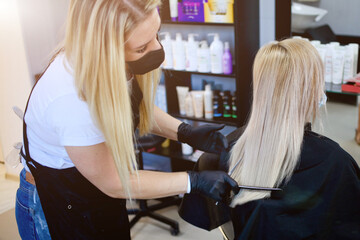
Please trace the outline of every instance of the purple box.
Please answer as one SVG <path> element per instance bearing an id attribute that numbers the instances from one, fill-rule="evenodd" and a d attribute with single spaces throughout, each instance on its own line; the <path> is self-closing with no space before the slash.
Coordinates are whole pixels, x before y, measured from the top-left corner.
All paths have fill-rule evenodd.
<path id="1" fill-rule="evenodd" d="M 195 0 L 189 1 L 183 0 L 183 2 L 179 2 L 178 5 L 178 21 L 187 22 L 203 22 L 205 21 L 204 14 L 204 8 L 203 1 L 201 0 Z"/>

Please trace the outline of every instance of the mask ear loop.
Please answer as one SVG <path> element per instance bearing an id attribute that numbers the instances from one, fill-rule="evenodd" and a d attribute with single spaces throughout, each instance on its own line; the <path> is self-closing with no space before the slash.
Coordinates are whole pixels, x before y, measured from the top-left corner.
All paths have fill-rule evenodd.
<path id="1" fill-rule="evenodd" d="M 323 95 L 321 99 L 320 100 L 319 104 L 319 108 L 325 105 L 327 101 L 327 97 L 325 93 L 323 93 Z"/>

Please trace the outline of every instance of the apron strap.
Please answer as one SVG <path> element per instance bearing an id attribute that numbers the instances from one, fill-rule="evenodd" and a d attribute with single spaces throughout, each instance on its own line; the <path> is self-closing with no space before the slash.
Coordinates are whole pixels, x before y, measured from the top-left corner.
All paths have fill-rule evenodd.
<path id="1" fill-rule="evenodd" d="M 32 88 L 27 101 L 26 107 L 24 112 L 23 121 L 23 146 L 25 150 L 25 155 L 22 148 L 20 152 L 21 156 L 25 159 L 27 166 L 29 162 L 33 164 L 34 160 L 31 157 L 29 151 L 29 147 L 27 135 L 27 126 L 25 121 L 25 117 L 27 110 L 30 98 L 34 89 L 36 85 L 39 81 L 40 79 L 55 59 L 58 54 L 62 51 L 63 51 L 63 47 L 56 52 L 49 62 L 49 63 L 43 72 L 42 72 Z"/>

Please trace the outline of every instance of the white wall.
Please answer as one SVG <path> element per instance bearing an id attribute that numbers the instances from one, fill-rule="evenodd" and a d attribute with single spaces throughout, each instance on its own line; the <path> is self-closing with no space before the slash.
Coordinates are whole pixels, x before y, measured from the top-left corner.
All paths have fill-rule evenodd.
<path id="1" fill-rule="evenodd" d="M 63 39 L 65 28 L 65 21 L 68 8 L 69 0 L 62 0 L 58 1 L 50 0 L 17 0 L 19 9 L 20 17 L 26 50 L 29 67 L 32 78 L 37 74 L 43 71 L 47 64 L 52 52 L 58 44 Z"/>
<path id="2" fill-rule="evenodd" d="M 31 81 L 25 51 L 24 40 L 21 29 L 19 14 L 16 1 L 10 0 L 0 0 L 0 84 L 0 145 L 2 154 L 1 158 L 4 159 L 12 149 L 12 144 L 22 140 L 22 121 L 12 112 L 12 106 L 16 105 L 23 109 L 25 108 L 27 97 L 31 89 Z"/>
<path id="3" fill-rule="evenodd" d="M 64 33 L 64 27 L 69 0 L 54 1 L 52 0 L 0 0 L 0 161 L 4 161 L 5 157 L 9 154 L 12 149 L 12 145 L 16 142 L 22 141 L 22 121 L 12 112 L 12 106 L 17 105 L 24 111 L 29 93 L 34 82 L 34 75 L 42 71 L 46 65 L 51 53 L 63 37 Z M 20 169 L 15 169 L 7 168 L 8 173 L 16 175 Z"/>
<path id="4" fill-rule="evenodd" d="M 275 0 L 260 0 L 260 47 L 269 42 L 275 40 L 275 32 L 276 28 L 275 15 Z"/>
<path id="5" fill-rule="evenodd" d="M 328 10 L 328 14 L 321 20 L 316 25 L 328 24 L 337 35 L 341 35 L 360 36 L 360 0 L 320 0 L 319 2 L 313 3 L 302 2 L 300 3 L 322 8 Z M 293 0 L 298 2 L 298 0 Z"/>

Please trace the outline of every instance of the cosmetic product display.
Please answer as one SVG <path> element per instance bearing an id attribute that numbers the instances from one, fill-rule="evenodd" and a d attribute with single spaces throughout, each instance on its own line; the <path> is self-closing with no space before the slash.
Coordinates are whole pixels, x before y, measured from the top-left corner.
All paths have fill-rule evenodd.
<path id="1" fill-rule="evenodd" d="M 189 71 L 197 71 L 198 63 L 198 59 L 197 54 L 199 43 L 196 41 L 194 39 L 195 36 L 198 36 L 198 34 L 188 34 L 188 41 L 185 45 L 186 51 L 186 70 Z"/>
<path id="2" fill-rule="evenodd" d="M 223 72 L 223 62 L 224 46 L 222 41 L 220 40 L 219 35 L 220 34 L 214 33 L 210 33 L 209 36 L 214 36 L 214 39 L 210 46 L 211 66 L 211 73 L 218 74 L 222 74 Z"/>
<path id="3" fill-rule="evenodd" d="M 204 97 L 204 102 L 205 118 L 208 119 L 213 119 L 213 94 L 211 90 L 211 85 L 207 85 L 205 86 Z"/>
<path id="4" fill-rule="evenodd" d="M 205 22 L 226 23 L 233 23 L 234 21 L 234 10 L 233 8 L 234 0 L 208 0 L 204 3 L 205 21 Z"/>
<path id="5" fill-rule="evenodd" d="M 177 86 L 176 88 L 177 92 L 179 107 L 180 116 L 181 115 L 186 115 L 185 104 L 185 100 L 187 95 L 189 91 L 189 87 Z"/>
<path id="6" fill-rule="evenodd" d="M 208 45 L 206 41 L 201 41 L 200 44 L 200 46 L 197 52 L 198 62 L 198 72 L 205 73 L 209 73 L 211 69 L 210 52 Z"/>
<path id="7" fill-rule="evenodd" d="M 230 92 L 231 91 L 224 91 L 222 98 L 223 100 L 223 117 L 224 119 L 228 119 L 232 117 L 232 96 Z"/>
<path id="8" fill-rule="evenodd" d="M 335 46 L 333 50 L 333 59 L 332 78 L 332 83 L 335 84 L 342 84 L 344 69 L 344 59 L 346 48 L 341 46 Z"/>
<path id="9" fill-rule="evenodd" d="M 173 55 L 173 59 L 174 69 L 177 70 L 185 70 L 186 64 L 185 48 L 185 44 L 182 38 L 182 37 L 181 33 L 176 33 L 176 37 L 175 41 L 172 42 Z"/>
<path id="10" fill-rule="evenodd" d="M 192 96 L 190 92 L 188 92 L 185 101 L 185 108 L 186 116 L 189 117 L 193 117 L 195 116 L 194 109 L 194 105 Z"/>
<path id="11" fill-rule="evenodd" d="M 232 97 L 232 117 L 233 119 L 237 119 L 237 113 L 236 98 L 236 94 L 235 91 Z"/>
<path id="12" fill-rule="evenodd" d="M 172 43 L 171 36 L 169 32 L 163 32 L 159 34 L 160 36 L 164 35 L 165 37 L 162 41 L 161 39 L 161 43 L 164 49 L 165 55 L 165 59 L 162 65 L 163 68 L 166 69 L 172 69 L 173 67 L 173 58 Z"/>
<path id="13" fill-rule="evenodd" d="M 170 12 L 171 20 L 176 22 L 178 17 L 178 0 L 169 0 Z"/>
<path id="14" fill-rule="evenodd" d="M 232 56 L 230 51 L 229 42 L 225 42 L 224 52 L 223 54 L 222 61 L 223 69 L 223 73 L 228 75 L 232 74 L 233 70 L 232 60 Z"/>
<path id="15" fill-rule="evenodd" d="M 193 99 L 194 107 L 195 117 L 198 118 L 203 118 L 204 114 L 204 91 L 191 91 L 191 94 Z"/>
<path id="16" fill-rule="evenodd" d="M 347 82 L 347 79 L 351 79 L 357 74 L 358 54 L 359 49 L 359 45 L 354 43 L 342 46 L 341 46 L 339 42 L 332 42 L 328 44 L 321 44 L 320 41 L 311 41 L 312 45 L 316 48 L 319 54 L 323 61 L 325 69 L 325 82 L 334 84 L 339 85 Z"/>
<path id="17" fill-rule="evenodd" d="M 223 109 L 222 98 L 219 90 L 214 90 L 213 93 L 213 119 L 217 120 L 221 120 L 222 118 Z"/>
<path id="18" fill-rule="evenodd" d="M 179 21 L 188 22 L 203 22 L 205 21 L 203 0 L 181 0 L 183 1 L 178 3 L 178 19 Z"/>

